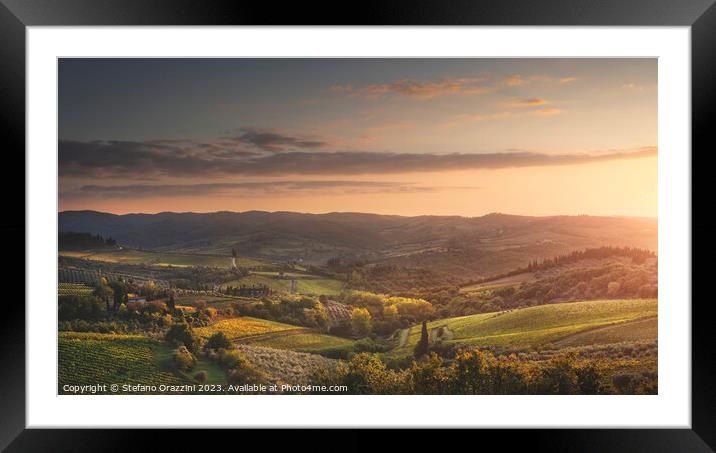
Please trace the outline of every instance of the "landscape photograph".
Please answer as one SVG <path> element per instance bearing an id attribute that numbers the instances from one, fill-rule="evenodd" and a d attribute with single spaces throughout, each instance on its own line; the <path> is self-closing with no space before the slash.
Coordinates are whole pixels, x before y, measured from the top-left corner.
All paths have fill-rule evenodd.
<path id="1" fill-rule="evenodd" d="M 657 59 L 649 58 L 62 58 L 58 59 L 57 392 L 61 395 L 431 395 L 658 395 L 658 338 Z"/>

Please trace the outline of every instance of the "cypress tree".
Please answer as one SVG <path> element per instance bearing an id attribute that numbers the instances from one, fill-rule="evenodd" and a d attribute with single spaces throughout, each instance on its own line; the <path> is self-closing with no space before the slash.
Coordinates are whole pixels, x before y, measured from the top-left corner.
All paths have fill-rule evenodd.
<path id="1" fill-rule="evenodd" d="M 428 353 L 429 339 L 426 321 L 422 321 L 421 337 L 414 350 L 414 356 L 417 358 Z"/>

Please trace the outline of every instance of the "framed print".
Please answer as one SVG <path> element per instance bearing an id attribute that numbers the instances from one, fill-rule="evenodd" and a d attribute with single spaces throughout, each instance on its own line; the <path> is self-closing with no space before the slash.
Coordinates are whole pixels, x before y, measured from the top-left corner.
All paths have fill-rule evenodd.
<path id="1" fill-rule="evenodd" d="M 692 185 L 706 165 L 692 165 L 705 151 L 708 112 L 713 109 L 714 27 L 716 12 L 710 1 L 624 7 L 546 2 L 539 11 L 529 4 L 440 6 L 426 1 L 411 9 L 369 5 L 350 19 L 269 11 L 253 3 L 207 7 L 171 4 L 151 10 L 118 3 L 47 3 L 41 1 L 3 5 L 3 112 L 9 153 L 26 167 L 24 216 L 7 216 L 8 236 L 25 235 L 25 304 L 6 304 L 3 446 L 15 452 L 52 446 L 94 449 L 123 435 L 96 428 L 478 428 L 498 440 L 503 433 L 488 428 L 514 428 L 519 442 L 549 441 L 560 450 L 712 450 L 714 443 L 713 341 L 703 298 L 693 297 L 693 275 L 704 269 L 692 263 L 692 239 L 711 230 L 706 217 L 694 219 L 693 200 L 707 189 Z M 7 212 L 22 210 L 10 194 Z"/>

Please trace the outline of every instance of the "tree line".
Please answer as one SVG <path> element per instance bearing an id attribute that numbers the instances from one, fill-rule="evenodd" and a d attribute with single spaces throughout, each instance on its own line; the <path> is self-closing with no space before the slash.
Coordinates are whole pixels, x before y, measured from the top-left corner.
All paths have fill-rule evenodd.
<path id="1" fill-rule="evenodd" d="M 60 248 L 92 248 L 115 247 L 117 244 L 116 240 L 111 237 L 106 238 L 98 234 L 94 235 L 90 233 L 82 232 L 60 232 L 58 235 L 58 244 Z"/>

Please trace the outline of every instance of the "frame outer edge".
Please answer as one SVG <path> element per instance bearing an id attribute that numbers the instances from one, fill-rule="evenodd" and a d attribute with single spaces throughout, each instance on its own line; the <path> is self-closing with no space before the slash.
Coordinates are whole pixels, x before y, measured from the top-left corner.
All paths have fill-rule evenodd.
<path id="1" fill-rule="evenodd" d="M 692 310 L 692 428 L 712 449 L 716 449 L 716 352 L 716 339 L 713 328 L 713 317 L 709 315 L 709 305 L 714 306 L 705 290 L 698 292 L 705 287 L 712 278 L 707 260 L 715 253 L 712 236 L 716 228 L 716 220 L 703 209 L 699 214 L 694 209 L 697 201 L 708 203 L 714 182 L 713 167 L 708 164 L 708 159 L 713 153 L 713 120 L 716 116 L 716 5 L 712 6 L 693 23 L 691 33 L 692 65 L 692 254 L 692 291 L 693 297 L 691 302 Z M 699 247 L 693 248 L 693 242 L 700 240 Z"/>
<path id="2" fill-rule="evenodd" d="M 220 9 L 216 14 L 200 14 L 198 19 L 188 19 L 192 12 L 188 7 L 181 14 L 168 7 L 143 8 L 129 2 L 123 14 L 116 14 L 119 3 L 115 1 L 101 2 L 111 7 L 99 14 L 82 0 L 63 2 L 69 8 L 62 14 L 47 8 L 48 1 L 25 1 L 3 0 L 0 4 L 0 55 L 4 67 L 0 74 L 0 98 L 4 108 L 0 112 L 0 123 L 8 138 L 6 150 L 22 149 L 22 165 L 24 169 L 25 124 L 25 25 L 154 24 L 224 23 L 227 18 L 254 25 L 264 19 L 261 14 L 231 15 L 239 12 L 238 8 L 229 11 Z M 643 25 L 692 25 L 692 150 L 703 149 L 699 154 L 692 152 L 692 156 L 704 162 L 710 135 L 710 118 L 716 117 L 716 86 L 713 81 L 716 70 L 716 7 L 713 0 L 699 1 L 691 0 L 675 21 L 667 17 L 675 8 L 655 8 L 653 2 L 648 5 L 652 10 L 661 10 L 656 16 L 652 14 L 637 23 Z M 0 316 L 0 350 L 5 363 L 0 389 L 3 415 L 0 419 L 0 448 L 5 448 L 25 427 L 25 343 L 24 306 L 13 305 L 17 313 Z M 713 449 L 716 444 L 716 392 L 713 384 L 716 380 L 715 359 L 716 342 L 712 333 L 712 322 L 703 303 L 693 305 L 693 372 L 692 425 L 694 433 Z M 433 9 L 429 7 L 407 15 L 403 22 L 414 23 L 461 24 L 465 22 L 504 23 L 504 14 L 493 13 L 476 20 L 475 14 L 467 14 L 461 19 L 440 14 L 431 21 L 424 21 Z M 18 235 L 25 230 L 25 202 L 11 201 L 8 196 L 6 208 L 22 211 L 23 215 L 0 217 L 0 228 L 9 235 Z M 707 165 L 692 165 L 693 176 L 700 176 L 692 179 L 693 202 L 709 192 L 713 178 Z M 714 231 L 716 222 L 695 214 L 692 207 L 693 236 L 701 238 Z M 601 14 L 595 14 L 593 21 L 572 19 L 562 16 L 552 22 L 564 24 L 596 24 L 624 25 Z M 707 237 L 693 257 L 709 255 L 713 248 Z M 378 23 L 394 20 L 402 8 L 396 8 L 391 14 L 374 16 Z M 7 194 L 17 193 L 17 187 L 11 179 L 3 179 Z M 514 25 L 540 22 L 540 16 L 529 19 L 517 17 Z M 709 269 L 693 267 L 694 276 L 705 277 Z M 215 20 L 218 13 L 228 13 L 223 20 Z M 467 10 L 469 5 L 463 4 L 455 10 Z M 19 265 L 13 271 L 19 280 Z M 688 10 L 692 15 L 685 17 L 684 10 Z M 19 255 L 19 241 L 15 241 L 17 250 Z M 77 9 L 85 5 L 89 10 Z M 574 11 L 565 15 L 574 17 Z"/>
<path id="3" fill-rule="evenodd" d="M 0 180 L 3 195 L 3 213 L 0 217 L 0 232 L 7 239 L 5 243 L 15 258 L 14 263 L 6 262 L 4 275 L 7 283 L 19 288 L 22 280 L 22 297 L 6 297 L 3 304 L 3 312 L 0 316 L 0 354 L 3 366 L 0 375 L 0 405 L 2 412 L 0 419 L 0 449 L 10 443 L 25 427 L 26 402 L 25 397 L 25 281 L 25 198 L 19 195 L 19 187 L 25 188 L 25 26 L 8 8 L 0 3 L 0 59 L 2 66 L 0 73 L 0 127 L 4 141 L 2 152 L 6 172 Z"/>

